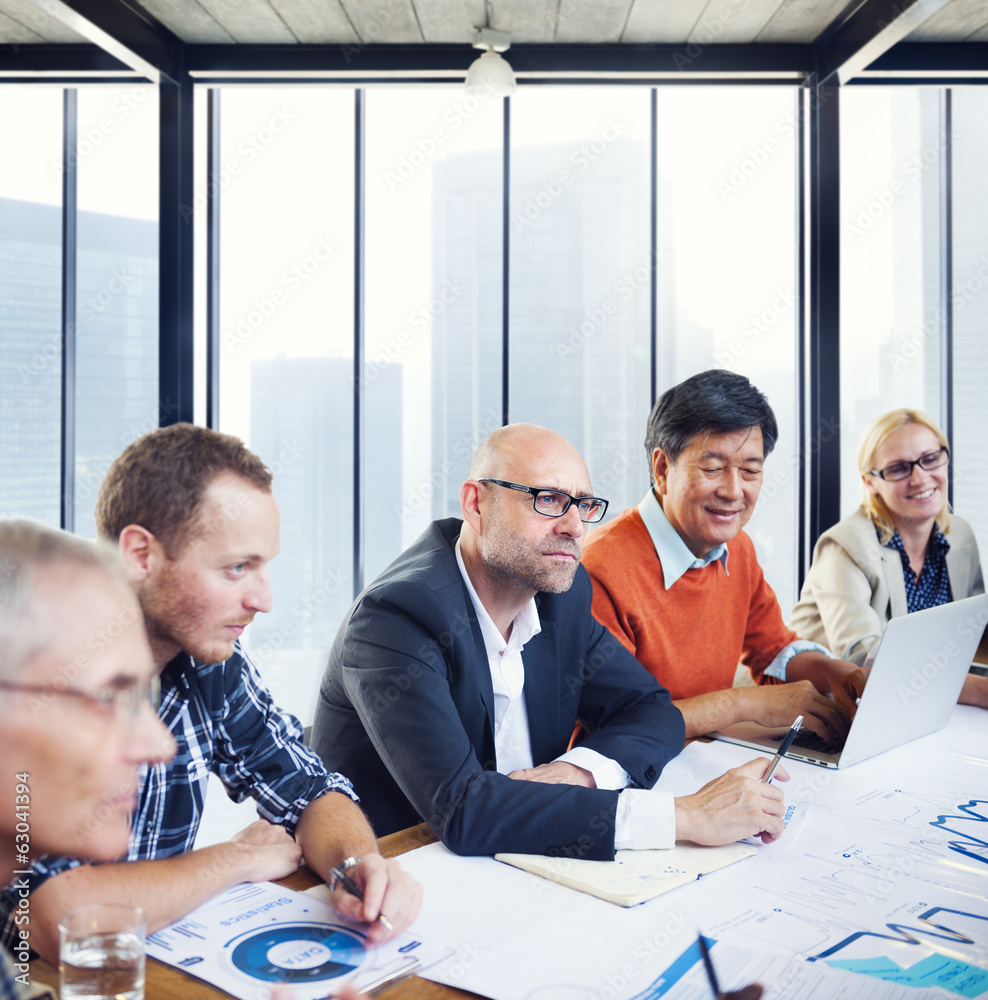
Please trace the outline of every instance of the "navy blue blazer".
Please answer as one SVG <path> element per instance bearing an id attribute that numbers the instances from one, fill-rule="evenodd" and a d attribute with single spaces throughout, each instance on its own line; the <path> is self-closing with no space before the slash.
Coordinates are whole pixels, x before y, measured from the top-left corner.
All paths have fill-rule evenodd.
<path id="1" fill-rule="evenodd" d="M 452 518 L 435 522 L 355 600 L 336 637 L 320 692 L 310 744 L 331 770 L 350 777 L 378 836 L 425 821 L 450 849 L 461 854 L 516 852 L 613 859 L 617 791 L 513 780 L 496 771 L 493 690 L 486 651 L 476 615 L 456 561 L 454 548 L 462 521 Z M 666 762 L 682 751 L 684 722 L 665 689 L 592 616 L 590 579 L 581 565 L 568 593 L 536 595 L 542 631 L 524 647 L 525 693 L 535 766 L 564 754 L 577 718 L 590 733 L 583 745 L 621 763 L 635 787 L 652 788 Z"/>

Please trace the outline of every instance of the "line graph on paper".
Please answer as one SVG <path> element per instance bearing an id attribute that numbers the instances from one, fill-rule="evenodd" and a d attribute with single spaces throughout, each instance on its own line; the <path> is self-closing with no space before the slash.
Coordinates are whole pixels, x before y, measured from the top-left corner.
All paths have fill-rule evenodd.
<path id="1" fill-rule="evenodd" d="M 805 796 L 810 805 L 830 809 L 861 820 L 888 824 L 901 830 L 920 829 L 941 814 L 957 812 L 958 806 L 975 799 L 983 799 L 988 788 L 988 728 L 980 715 L 968 735 L 978 734 L 979 754 L 958 753 L 949 748 L 964 735 L 964 731 L 942 732 L 944 747 L 934 752 L 922 741 L 902 747 L 892 756 L 882 757 L 826 776 L 830 780 L 818 780 Z"/>
<path id="2" fill-rule="evenodd" d="M 935 791 L 898 788 L 878 789 L 856 795 L 849 807 L 842 808 L 840 828 L 844 828 L 849 818 L 872 829 L 874 837 L 879 837 L 893 858 L 907 857 L 918 863 L 944 864 L 955 872 L 988 875 L 988 802 L 982 790 L 988 786 L 988 769 L 979 769 L 976 775 L 982 782 L 978 785 L 966 785 L 945 779 L 944 784 L 954 786 L 941 788 Z M 817 825 L 832 826 L 833 815 L 824 807 L 813 805 L 808 811 L 806 826 L 811 828 Z M 981 796 L 969 794 L 972 787 L 981 792 Z"/>
<path id="3" fill-rule="evenodd" d="M 856 811 L 858 818 L 887 827 L 896 835 L 945 845 L 946 849 L 967 860 L 951 859 L 960 863 L 975 862 L 977 871 L 988 869 L 988 799 L 971 797 L 959 789 L 928 791 L 906 790 L 895 788 L 859 801 Z"/>
<path id="4" fill-rule="evenodd" d="M 810 962 L 822 961 L 834 968 L 869 976 L 901 985 L 928 990 L 939 989 L 968 999 L 988 995 L 988 969 L 975 963 L 976 956 L 984 960 L 985 925 L 988 915 L 940 906 L 932 906 L 917 910 L 903 920 L 889 921 L 878 929 L 851 932 L 817 954 L 808 956 Z"/>
<path id="5" fill-rule="evenodd" d="M 943 990 L 945 996 L 988 997 L 988 908 L 984 903 L 987 871 L 980 858 L 961 856 L 951 844 L 988 839 L 969 831 L 988 830 L 988 821 L 976 814 L 982 804 L 936 812 L 932 807 L 943 804 L 922 801 L 914 794 L 892 790 L 871 807 L 871 818 L 842 819 L 837 825 L 830 810 L 812 807 L 784 866 L 775 868 L 772 879 L 755 877 L 762 913 L 777 916 L 760 918 L 773 927 L 773 940 L 785 940 L 809 960 L 904 987 Z"/>
<path id="6" fill-rule="evenodd" d="M 930 826 L 948 836 L 947 845 L 949 850 L 975 862 L 988 866 L 988 799 L 972 799 L 967 802 L 959 804 L 955 814 L 938 815 L 936 820 L 931 822 Z"/>
<path id="7" fill-rule="evenodd" d="M 892 885 L 885 897 L 863 896 L 840 878 L 853 871 L 854 863 L 839 864 L 811 858 L 802 874 L 779 888 L 756 887 L 757 936 L 768 935 L 775 944 L 790 947 L 811 962 L 818 962 L 839 971 L 872 977 L 903 987 L 943 991 L 942 996 L 988 997 L 988 913 L 984 909 L 983 892 L 952 892 L 908 880 Z"/>
<path id="8" fill-rule="evenodd" d="M 900 887 L 881 909 L 849 905 L 821 910 L 799 890 L 771 891 L 762 886 L 748 896 L 752 905 L 717 924 L 714 933 L 755 954 L 768 948 L 778 954 L 789 954 L 796 963 L 787 975 L 800 981 L 806 992 L 769 994 L 774 997 L 799 996 L 909 1000 L 934 997 L 946 1000 L 953 995 L 970 999 L 988 997 L 988 913 L 983 913 L 981 899 L 944 892 L 923 900 L 908 892 L 916 886 Z M 812 982 L 823 992 L 809 990 Z M 817 979 L 827 969 L 828 978 Z"/>
<path id="9" fill-rule="evenodd" d="M 849 909 L 881 910 L 899 887 L 910 886 L 915 898 L 930 897 L 936 892 L 956 893 L 966 897 L 975 888 L 979 897 L 983 899 L 984 867 L 979 861 L 961 858 L 952 851 L 949 836 L 943 831 L 927 827 L 926 831 L 913 830 L 906 834 L 881 824 L 846 821 L 840 824 L 840 839 L 834 839 L 834 823 L 810 809 L 800 835 L 790 853 L 783 877 L 766 888 L 796 903 L 812 907 L 817 913 L 837 915 Z"/>

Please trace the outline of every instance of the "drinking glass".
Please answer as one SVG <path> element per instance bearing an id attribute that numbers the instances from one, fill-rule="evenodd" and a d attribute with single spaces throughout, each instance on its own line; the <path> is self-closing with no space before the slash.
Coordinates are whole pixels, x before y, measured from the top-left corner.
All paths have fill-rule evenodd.
<path id="1" fill-rule="evenodd" d="M 59 922 L 59 954 L 60 992 L 62 1000 L 144 1000 L 146 916 L 141 908 L 122 904 L 95 904 L 68 912 Z"/>

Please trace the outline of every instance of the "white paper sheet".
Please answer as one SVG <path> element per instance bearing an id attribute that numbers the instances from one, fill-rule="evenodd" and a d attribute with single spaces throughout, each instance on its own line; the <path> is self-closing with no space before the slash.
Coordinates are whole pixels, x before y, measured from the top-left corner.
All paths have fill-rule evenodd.
<path id="1" fill-rule="evenodd" d="M 275 983 L 289 983 L 292 995 L 300 1000 L 322 1000 L 349 981 L 358 989 L 415 972 L 449 954 L 449 948 L 431 945 L 409 932 L 377 948 L 364 949 L 362 927 L 342 923 L 327 904 L 305 893 L 298 893 L 268 882 L 237 884 L 175 923 L 148 937 L 147 955 L 190 973 L 244 1000 L 262 1000 Z"/>

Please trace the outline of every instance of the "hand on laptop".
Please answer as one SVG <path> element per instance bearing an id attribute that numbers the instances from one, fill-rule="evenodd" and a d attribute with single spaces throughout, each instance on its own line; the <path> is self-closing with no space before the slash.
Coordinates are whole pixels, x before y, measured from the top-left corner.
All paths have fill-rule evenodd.
<path id="1" fill-rule="evenodd" d="M 787 664 L 786 671 L 789 682 L 785 687 L 798 681 L 810 681 L 818 692 L 833 699 L 830 717 L 825 720 L 841 743 L 846 738 L 850 722 L 856 713 L 857 701 L 864 688 L 868 673 L 852 662 L 833 658 L 819 651 L 812 650 L 798 653 Z M 828 742 L 833 742 L 829 735 L 810 725 L 808 719 L 806 724 Z"/>
<path id="2" fill-rule="evenodd" d="M 760 836 L 766 843 L 776 840 L 783 833 L 784 797 L 782 790 L 774 784 L 764 784 L 760 782 L 771 761 L 760 756 L 704 785 L 696 794 L 675 798 L 676 839 L 709 846 L 723 845 L 750 836 Z M 789 781 L 789 773 L 780 765 L 777 769 L 773 780 Z"/>
<path id="3" fill-rule="evenodd" d="M 988 708 L 988 677 L 973 674 L 969 674 L 965 681 L 959 698 L 958 703 L 972 705 L 983 708 Z"/>
<path id="4" fill-rule="evenodd" d="M 782 684 L 775 684 L 743 689 L 751 703 L 746 708 L 748 719 L 763 726 L 774 727 L 789 727 L 798 716 L 804 716 L 803 727 L 811 730 L 828 743 L 832 743 L 835 735 L 841 742 L 846 738 L 849 726 L 849 719 L 834 700 L 820 693 L 809 679 Z"/>
<path id="5" fill-rule="evenodd" d="M 853 719 L 857 706 L 857 702 L 865 688 L 870 672 L 870 668 L 859 667 L 848 661 L 835 660 L 835 666 L 839 668 L 848 668 L 840 672 L 836 671 L 831 683 L 831 688 L 834 699 L 838 707 L 847 714 L 849 719 Z"/>

